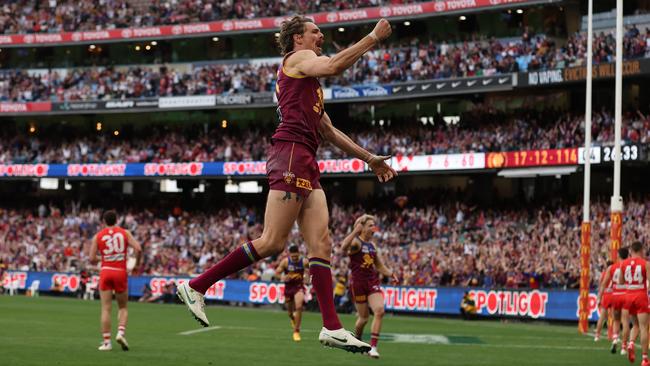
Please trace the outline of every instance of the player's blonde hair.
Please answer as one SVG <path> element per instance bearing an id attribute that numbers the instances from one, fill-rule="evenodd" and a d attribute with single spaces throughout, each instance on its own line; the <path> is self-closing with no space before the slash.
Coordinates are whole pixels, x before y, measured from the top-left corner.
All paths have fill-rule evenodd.
<path id="1" fill-rule="evenodd" d="M 373 220 L 376 224 L 377 221 L 375 217 L 375 216 L 368 214 L 364 214 L 358 218 L 357 219 L 356 221 L 362 223 L 360 224 L 365 225 L 369 220 Z"/>

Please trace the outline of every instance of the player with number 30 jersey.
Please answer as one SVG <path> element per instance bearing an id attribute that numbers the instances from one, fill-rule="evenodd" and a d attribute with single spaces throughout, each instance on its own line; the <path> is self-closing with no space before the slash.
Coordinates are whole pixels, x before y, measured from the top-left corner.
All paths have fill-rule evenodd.
<path id="1" fill-rule="evenodd" d="M 112 350 L 111 341 L 111 305 L 114 291 L 118 306 L 118 331 L 116 340 L 126 352 L 129 348 L 125 335 L 126 325 L 128 316 L 127 307 L 128 296 L 127 251 L 129 246 L 133 248 L 137 256 L 136 267 L 138 267 L 140 260 L 141 246 L 133 237 L 129 231 L 117 226 L 117 214 L 113 211 L 107 211 L 103 216 L 105 227 L 96 234 L 92 241 L 89 257 L 92 264 L 97 262 L 99 253 L 101 265 L 99 285 L 101 304 L 101 324 L 103 341 L 99 348 L 100 351 L 108 351 Z"/>

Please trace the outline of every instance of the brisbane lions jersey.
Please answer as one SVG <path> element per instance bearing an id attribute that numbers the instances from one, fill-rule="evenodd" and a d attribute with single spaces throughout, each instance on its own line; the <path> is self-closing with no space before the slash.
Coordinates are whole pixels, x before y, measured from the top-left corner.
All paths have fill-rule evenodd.
<path id="1" fill-rule="evenodd" d="M 298 261 L 294 262 L 288 257 L 287 267 L 284 272 L 286 276 L 286 282 L 289 284 L 302 284 L 304 279 L 304 270 L 305 272 L 304 263 L 302 257 L 299 257 Z"/>
<path id="2" fill-rule="evenodd" d="M 317 78 L 287 73 L 284 67 L 284 62 L 293 52 L 285 56 L 279 69 L 275 90 L 278 102 L 277 112 L 280 123 L 271 139 L 276 140 L 300 143 L 307 146 L 315 155 L 320 141 L 320 136 L 318 130 L 321 118 L 324 112 L 324 101 L 322 88 Z"/>
<path id="3" fill-rule="evenodd" d="M 377 251 L 373 243 L 364 241 L 357 237 L 357 239 L 362 243 L 358 251 L 350 254 L 350 267 L 352 276 L 352 280 L 356 282 L 378 280 L 378 274 L 375 266 L 377 255 Z"/>

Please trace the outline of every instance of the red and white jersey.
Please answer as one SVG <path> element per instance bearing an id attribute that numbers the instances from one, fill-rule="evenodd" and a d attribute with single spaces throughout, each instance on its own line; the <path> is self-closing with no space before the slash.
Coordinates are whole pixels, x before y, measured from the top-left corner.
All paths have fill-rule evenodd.
<path id="1" fill-rule="evenodd" d="M 126 231 L 123 228 L 116 226 L 105 228 L 98 232 L 96 238 L 98 251 L 101 257 L 101 268 L 107 268 L 107 267 L 126 270 L 128 238 Z"/>
<path id="2" fill-rule="evenodd" d="M 620 263 L 620 266 L 623 277 L 623 281 L 628 292 L 629 291 L 635 291 L 642 290 L 647 292 L 647 284 L 646 261 L 644 258 L 635 257 L 631 257 Z"/>
<path id="3" fill-rule="evenodd" d="M 617 263 L 610 265 L 608 269 L 610 276 L 610 281 L 607 285 L 605 292 L 621 292 L 626 290 L 625 285 L 619 284 L 619 280 L 621 275 L 621 270 L 620 265 L 622 261 L 617 262 Z"/>

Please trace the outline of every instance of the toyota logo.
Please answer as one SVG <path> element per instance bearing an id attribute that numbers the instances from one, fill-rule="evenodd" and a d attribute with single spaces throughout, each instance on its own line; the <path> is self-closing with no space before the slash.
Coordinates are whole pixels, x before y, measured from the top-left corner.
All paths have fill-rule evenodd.
<path id="1" fill-rule="evenodd" d="M 182 26 L 178 25 L 174 26 L 171 29 L 172 34 L 177 35 L 179 35 L 183 33 L 183 31 Z"/>
<path id="2" fill-rule="evenodd" d="M 223 28 L 225 31 L 229 31 L 233 29 L 233 23 L 230 21 L 225 21 L 223 24 Z"/>
<path id="3" fill-rule="evenodd" d="M 133 34 L 133 31 L 130 29 L 124 29 L 121 33 L 122 37 L 125 38 L 131 38 Z"/>
<path id="4" fill-rule="evenodd" d="M 336 22 L 338 19 L 338 14 L 334 12 L 330 12 L 332 13 L 328 13 L 326 17 L 327 21 L 331 23 Z"/>
<path id="5" fill-rule="evenodd" d="M 434 7 L 437 12 L 442 12 L 446 10 L 446 3 L 443 1 L 439 1 L 435 3 Z"/>
<path id="6" fill-rule="evenodd" d="M 27 43 L 32 43 L 34 40 L 34 36 L 32 35 L 25 35 L 24 38 L 24 42 Z"/>
<path id="7" fill-rule="evenodd" d="M 82 38 L 82 33 L 78 32 L 74 32 L 71 37 L 73 41 L 80 41 Z"/>
<path id="8" fill-rule="evenodd" d="M 490 2 L 490 4 L 495 5 L 500 5 L 502 2 L 502 0 L 489 0 Z"/>
<path id="9" fill-rule="evenodd" d="M 392 15 L 392 11 L 391 8 L 387 7 L 382 7 L 380 10 L 380 16 L 383 17 L 388 17 Z"/>

